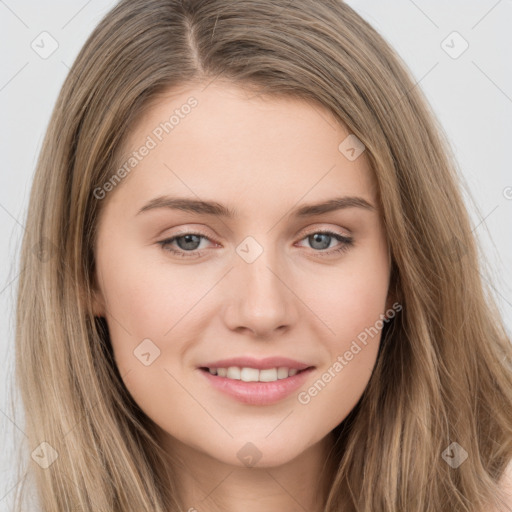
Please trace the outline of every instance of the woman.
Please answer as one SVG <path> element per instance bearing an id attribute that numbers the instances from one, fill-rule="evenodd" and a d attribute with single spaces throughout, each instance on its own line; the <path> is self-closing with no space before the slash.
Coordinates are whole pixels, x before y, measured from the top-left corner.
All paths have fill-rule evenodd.
<path id="1" fill-rule="evenodd" d="M 77 58 L 59 96 L 39 160 L 31 197 L 23 249 L 17 316 L 17 376 L 26 412 L 26 431 L 42 510 L 123 511 L 233 510 L 384 511 L 474 511 L 511 508 L 506 469 L 512 458 L 512 349 L 499 315 L 480 278 L 476 245 L 461 196 L 453 159 L 425 99 L 397 55 L 363 19 L 341 1 L 316 2 L 131 0 L 120 2 L 98 25 Z"/>

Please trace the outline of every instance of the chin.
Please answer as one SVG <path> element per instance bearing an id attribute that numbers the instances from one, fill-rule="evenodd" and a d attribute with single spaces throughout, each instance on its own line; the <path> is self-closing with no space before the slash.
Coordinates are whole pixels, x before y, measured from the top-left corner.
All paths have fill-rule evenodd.
<path id="1" fill-rule="evenodd" d="M 290 462 L 302 454 L 308 446 L 295 444 L 288 439 L 285 444 L 281 438 L 276 437 L 276 440 L 264 439 L 255 439 L 254 436 L 252 440 L 232 440 L 229 445 L 224 445 L 225 450 L 220 453 L 210 453 L 210 455 L 223 463 L 242 468 L 248 468 L 252 467 L 265 468 L 279 467 Z"/>

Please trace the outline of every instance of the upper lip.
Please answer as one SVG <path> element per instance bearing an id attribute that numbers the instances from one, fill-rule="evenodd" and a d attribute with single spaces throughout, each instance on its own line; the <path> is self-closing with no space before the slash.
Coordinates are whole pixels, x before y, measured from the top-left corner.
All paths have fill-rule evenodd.
<path id="1" fill-rule="evenodd" d="M 269 357 L 262 359 L 258 359 L 246 356 L 247 357 L 239 357 L 220 360 L 206 363 L 199 366 L 205 368 L 227 368 L 232 366 L 241 367 L 239 368 L 247 367 L 261 370 L 262 369 L 285 367 L 292 369 L 302 370 L 311 367 L 312 365 L 288 358 L 279 356 Z"/>

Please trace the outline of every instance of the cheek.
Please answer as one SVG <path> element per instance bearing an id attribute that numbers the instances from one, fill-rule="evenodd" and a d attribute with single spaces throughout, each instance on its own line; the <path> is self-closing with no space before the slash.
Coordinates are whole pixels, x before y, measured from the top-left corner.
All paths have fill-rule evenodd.
<path id="1" fill-rule="evenodd" d="M 358 280 L 345 279 L 342 293 L 338 293 L 318 307 L 322 317 L 330 328 L 330 332 L 323 336 L 329 356 L 328 370 L 342 376 L 334 379 L 339 385 L 334 384 L 333 389 L 339 386 L 346 392 L 352 389 L 356 394 L 362 392 L 371 375 L 378 351 L 383 323 L 381 319 L 385 311 L 386 288 L 384 283 L 365 283 Z"/>
<path id="2" fill-rule="evenodd" d="M 156 264 L 148 264 L 149 258 L 138 248 L 139 256 L 133 256 L 137 252 L 127 250 L 122 253 L 110 253 L 108 261 L 116 264 L 105 264 L 102 268 L 102 287 L 107 306 L 107 314 L 110 336 L 116 360 L 121 372 L 129 370 L 137 362 L 134 358 L 134 351 L 144 339 L 153 340 L 156 346 L 167 351 L 169 347 L 163 345 L 173 338 L 187 323 L 191 308 L 201 300 L 207 290 L 205 279 L 196 272 L 188 271 L 183 267 L 167 265 L 164 258 Z M 174 339 L 171 347 L 173 352 L 181 350 Z"/>
<path id="3" fill-rule="evenodd" d="M 386 253 L 377 246 L 373 248 L 369 246 L 367 250 L 352 253 L 336 268 L 315 276 L 314 296 L 309 293 L 311 306 L 331 329 L 331 336 L 326 337 L 333 348 L 342 349 L 361 333 L 374 326 L 385 312 L 389 281 Z"/>
<path id="4" fill-rule="evenodd" d="M 331 299 L 324 304 L 323 311 L 327 311 L 332 319 L 330 324 L 336 338 L 346 340 L 355 338 L 361 333 L 375 325 L 385 311 L 385 305 L 387 293 L 387 281 L 375 279 L 348 277 L 341 284 L 342 291 L 332 294 Z"/>
<path id="5" fill-rule="evenodd" d="M 314 294 L 309 293 L 309 305 L 323 321 L 323 328 L 317 332 L 319 339 L 323 341 L 329 354 L 329 360 L 321 371 L 319 389 L 324 385 L 327 389 L 322 392 L 323 398 L 318 401 L 332 400 L 343 408 L 342 415 L 348 413 L 363 392 L 372 374 L 379 348 L 385 311 L 389 280 L 389 274 L 387 266 L 387 248 L 375 244 L 346 258 L 336 269 L 315 276 Z"/>
<path id="6" fill-rule="evenodd" d="M 325 363 L 317 372 L 313 380 L 308 387 L 302 390 L 298 396 L 298 403 L 307 410 L 307 418 L 317 418 L 317 430 L 327 425 L 332 429 L 346 418 L 361 397 L 371 377 L 375 364 L 381 339 L 386 297 L 388 284 L 385 273 L 369 276 L 367 272 L 348 271 L 348 267 L 327 283 L 328 294 L 319 294 L 310 302 L 315 304 L 311 309 L 318 311 L 321 318 L 329 326 L 330 332 L 325 327 L 317 332 L 328 353 Z"/>
<path id="7" fill-rule="evenodd" d="M 196 310 L 192 307 L 198 303 L 207 291 L 206 283 L 195 273 L 176 266 L 173 270 L 166 262 L 148 265 L 148 256 L 131 257 L 126 254 L 110 255 L 115 263 L 104 275 L 103 282 L 108 304 L 107 319 L 115 361 L 127 389 L 140 408 L 151 418 L 159 423 L 169 418 L 166 411 L 182 409 L 190 404 L 183 389 L 183 375 L 176 370 L 181 353 L 185 351 L 197 328 L 193 321 Z"/>

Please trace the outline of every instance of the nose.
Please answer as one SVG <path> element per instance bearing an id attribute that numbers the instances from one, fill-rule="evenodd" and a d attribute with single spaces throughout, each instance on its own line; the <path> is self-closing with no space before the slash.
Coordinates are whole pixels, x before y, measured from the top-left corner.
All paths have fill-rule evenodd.
<path id="1" fill-rule="evenodd" d="M 289 283 L 291 279 L 289 271 L 284 270 L 286 265 L 279 264 L 269 249 L 264 251 L 252 264 L 242 260 L 237 262 L 234 269 L 228 275 L 228 279 L 225 285 L 230 290 L 225 294 L 230 298 L 224 310 L 224 319 L 227 326 L 232 330 L 239 332 L 249 331 L 255 336 L 264 338 L 269 337 L 280 331 L 285 332 L 297 321 L 298 315 L 297 303 L 298 299 Z"/>

